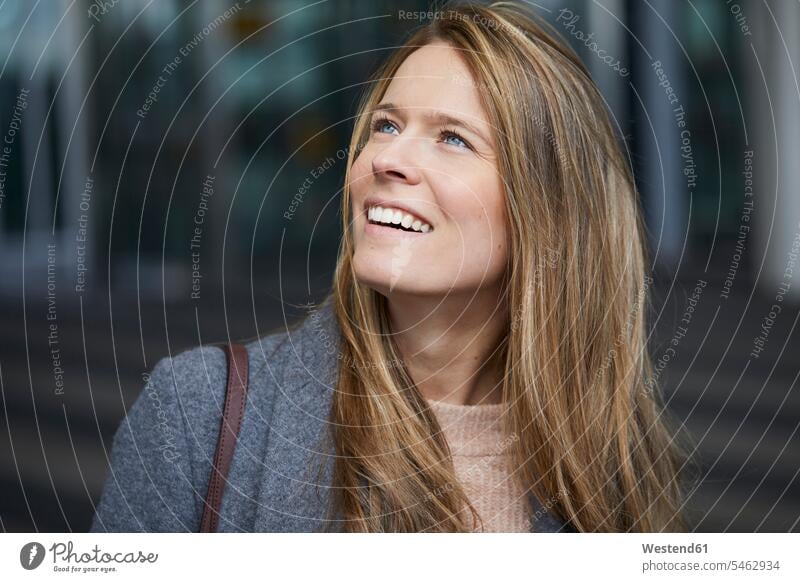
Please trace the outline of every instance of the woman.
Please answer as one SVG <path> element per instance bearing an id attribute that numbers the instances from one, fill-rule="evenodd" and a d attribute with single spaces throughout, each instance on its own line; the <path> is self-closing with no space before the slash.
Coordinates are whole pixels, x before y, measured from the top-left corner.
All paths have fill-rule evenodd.
<path id="1" fill-rule="evenodd" d="M 356 116 L 343 193 L 344 232 L 331 295 L 297 327 L 249 343 L 251 391 L 221 510 L 221 531 L 674 531 L 684 529 L 679 475 L 683 460 L 658 406 L 646 345 L 646 302 L 648 289 L 642 227 L 632 177 L 613 134 L 600 94 L 575 54 L 521 7 L 504 2 L 444 8 L 386 61 L 371 81 Z M 218 430 L 225 382 L 225 360 L 219 348 L 204 347 L 159 362 L 144 392 L 115 436 L 111 470 L 92 530 L 195 531 L 199 522 Z"/>

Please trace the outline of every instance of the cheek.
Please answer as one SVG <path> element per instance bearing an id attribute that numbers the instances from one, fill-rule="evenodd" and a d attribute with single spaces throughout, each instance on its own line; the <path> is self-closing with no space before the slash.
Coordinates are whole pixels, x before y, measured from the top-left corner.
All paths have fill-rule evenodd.
<path id="1" fill-rule="evenodd" d="M 363 200 L 367 196 L 369 185 L 371 181 L 370 177 L 371 173 L 370 171 L 371 166 L 363 152 L 353 163 L 350 170 L 349 177 L 350 205 L 351 221 L 358 223 L 359 219 L 359 210 L 362 206 Z"/>
<path id="2" fill-rule="evenodd" d="M 498 194 L 486 208 L 486 219 L 488 226 L 489 237 L 486 243 L 491 245 L 492 260 L 499 264 L 505 264 L 507 257 L 507 248 L 508 226 L 506 215 L 504 200 L 504 195 L 501 190 L 498 190 Z"/>
<path id="3" fill-rule="evenodd" d="M 480 257 L 480 262 L 488 268 L 492 269 L 496 266 L 504 263 L 506 259 L 506 226 L 501 215 L 487 212 L 485 215 L 480 209 L 474 216 L 469 229 L 465 229 L 465 243 L 467 250 L 467 256 Z"/>
<path id="4" fill-rule="evenodd" d="M 461 231 L 463 238 L 475 237 L 485 241 L 492 240 L 496 243 L 504 243 L 506 228 L 504 197 L 501 184 L 497 181 L 481 178 L 470 181 L 463 179 L 455 183 L 440 183 L 440 203 L 445 207 L 445 211 L 449 214 L 456 229 Z"/>
<path id="5" fill-rule="evenodd" d="M 351 190 L 358 192 L 363 192 L 369 184 L 372 173 L 372 166 L 371 162 L 373 155 L 368 144 L 360 153 L 351 166 L 349 181 Z"/>
<path id="6" fill-rule="evenodd" d="M 464 258 L 470 257 L 469 262 L 479 269 L 487 269 L 494 271 L 504 266 L 507 256 L 507 226 L 505 214 L 504 198 L 500 184 L 493 180 L 473 180 L 472 185 L 465 193 L 464 188 L 448 187 L 446 197 L 447 203 L 447 211 L 452 221 L 454 241 L 454 246 L 461 246 Z"/>

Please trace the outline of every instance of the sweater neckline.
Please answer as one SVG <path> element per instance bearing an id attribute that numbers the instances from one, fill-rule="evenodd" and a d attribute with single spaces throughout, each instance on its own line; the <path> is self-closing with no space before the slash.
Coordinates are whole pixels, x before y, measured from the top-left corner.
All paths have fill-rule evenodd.
<path id="1" fill-rule="evenodd" d="M 455 404 L 429 399 L 425 399 L 436 416 L 453 456 L 497 456 L 509 454 L 510 450 L 508 446 L 510 442 L 505 433 L 504 418 L 505 403 L 477 404 Z"/>

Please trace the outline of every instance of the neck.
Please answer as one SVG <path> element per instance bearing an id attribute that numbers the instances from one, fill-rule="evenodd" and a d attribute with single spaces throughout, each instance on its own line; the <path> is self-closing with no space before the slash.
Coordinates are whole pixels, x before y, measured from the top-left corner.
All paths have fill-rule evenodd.
<path id="1" fill-rule="evenodd" d="M 499 356 L 499 344 L 505 335 L 507 323 L 505 305 L 497 293 L 483 291 L 465 298 L 452 294 L 445 299 L 412 297 L 395 294 L 389 297 L 389 318 L 395 344 L 415 384 L 425 398 L 455 404 L 494 404 L 502 401 L 502 385 L 503 371 Z"/>

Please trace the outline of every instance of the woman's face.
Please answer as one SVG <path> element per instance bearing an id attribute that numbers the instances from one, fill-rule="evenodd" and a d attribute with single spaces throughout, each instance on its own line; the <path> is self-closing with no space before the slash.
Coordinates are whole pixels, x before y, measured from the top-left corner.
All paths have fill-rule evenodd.
<path id="1" fill-rule="evenodd" d="M 439 42 L 419 48 L 404 61 L 372 115 L 371 136 L 351 168 L 350 183 L 355 251 L 353 264 L 356 276 L 360 281 L 386 296 L 392 293 L 439 295 L 468 292 L 497 285 L 505 269 L 507 254 L 502 180 L 498 174 L 493 130 L 483 109 L 474 79 L 456 50 L 447 44 Z M 391 223 L 387 226 L 376 225 L 375 220 Z"/>

